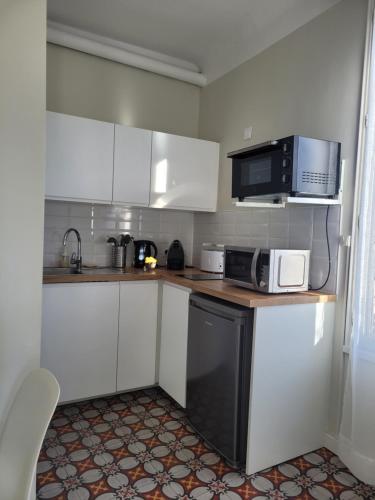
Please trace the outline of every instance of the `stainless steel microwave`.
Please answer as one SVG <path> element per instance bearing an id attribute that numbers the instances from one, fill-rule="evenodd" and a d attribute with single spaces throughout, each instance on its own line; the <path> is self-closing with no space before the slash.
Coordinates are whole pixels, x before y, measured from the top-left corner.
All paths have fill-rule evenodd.
<path id="1" fill-rule="evenodd" d="M 308 286 L 310 250 L 267 249 L 233 246 L 224 246 L 224 280 L 238 286 L 266 293 L 278 293 L 308 291 Z"/>
<path id="2" fill-rule="evenodd" d="M 242 201 L 247 197 L 262 196 L 278 196 L 282 195 L 297 196 L 332 197 L 338 193 L 340 180 L 340 158 L 341 144 L 337 142 L 310 138 L 296 135 L 268 142 L 229 153 L 227 157 L 232 159 L 232 197 Z"/>

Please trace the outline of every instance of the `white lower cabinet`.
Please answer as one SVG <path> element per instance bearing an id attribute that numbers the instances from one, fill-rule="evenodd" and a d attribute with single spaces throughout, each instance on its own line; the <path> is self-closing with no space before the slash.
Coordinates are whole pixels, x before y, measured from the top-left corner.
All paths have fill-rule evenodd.
<path id="1" fill-rule="evenodd" d="M 41 356 L 41 366 L 47 368 L 56 376 L 61 388 L 60 402 L 86 398 L 158 384 L 182 407 L 186 407 L 186 387 L 189 303 L 191 289 L 170 283 L 149 280 L 128 282 L 50 284 L 43 286 L 43 314 Z M 323 446 L 329 407 L 334 303 L 317 303 L 256 308 L 254 321 L 246 473 L 252 474 Z"/>
<path id="2" fill-rule="evenodd" d="M 249 416 L 248 441 L 246 471 L 249 475 L 324 446 L 328 420 L 331 377 L 334 313 L 335 307 L 334 303 L 319 303 L 315 304 L 298 304 L 257 308 L 255 312 Z"/>
<path id="3" fill-rule="evenodd" d="M 116 391 L 116 370 L 118 327 L 119 297 L 119 283 L 71 283 L 69 284 L 48 284 L 43 287 L 43 315 L 41 357 L 41 366 L 48 369 L 56 376 L 61 388 L 60 402 L 91 397 Z"/>
<path id="4" fill-rule="evenodd" d="M 155 384 L 156 380 L 157 325 L 158 303 L 158 281 L 142 281 L 138 282 L 120 282 L 120 302 L 117 381 L 117 391 L 123 391 L 147 386 Z"/>
<path id="5" fill-rule="evenodd" d="M 184 408 L 186 405 L 186 379 L 187 357 L 188 327 L 188 318 L 190 289 L 171 284 L 163 283 L 162 288 L 161 334 L 160 349 L 159 385 L 174 399 Z"/>

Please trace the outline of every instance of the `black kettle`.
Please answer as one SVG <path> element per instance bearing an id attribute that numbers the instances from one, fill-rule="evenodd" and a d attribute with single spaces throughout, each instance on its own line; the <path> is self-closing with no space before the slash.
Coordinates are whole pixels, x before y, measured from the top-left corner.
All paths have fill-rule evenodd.
<path id="1" fill-rule="evenodd" d="M 157 257 L 157 248 L 154 242 L 149 240 L 137 240 L 133 242 L 134 244 L 134 267 L 139 268 L 143 268 L 145 264 L 145 258 L 150 256 Z M 152 255 L 152 247 L 154 251 L 154 255 Z"/>

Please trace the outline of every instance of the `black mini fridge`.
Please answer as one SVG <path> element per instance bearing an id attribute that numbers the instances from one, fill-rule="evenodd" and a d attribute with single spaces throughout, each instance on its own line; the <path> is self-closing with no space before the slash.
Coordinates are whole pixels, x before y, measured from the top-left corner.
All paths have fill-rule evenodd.
<path id="1" fill-rule="evenodd" d="M 254 310 L 200 294 L 192 294 L 190 298 L 189 315 L 187 377 L 187 397 L 186 402 L 188 418 L 193 428 L 233 466 L 245 465 L 246 458 L 251 368 L 253 320 Z"/>

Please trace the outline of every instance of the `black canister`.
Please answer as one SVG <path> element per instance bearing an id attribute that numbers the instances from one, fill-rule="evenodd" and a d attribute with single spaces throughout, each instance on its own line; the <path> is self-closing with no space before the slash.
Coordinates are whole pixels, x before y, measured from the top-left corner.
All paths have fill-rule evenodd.
<path id="1" fill-rule="evenodd" d="M 171 270 L 184 270 L 184 252 L 182 244 L 179 240 L 174 240 L 171 244 L 168 251 L 167 258 L 167 268 Z"/>

